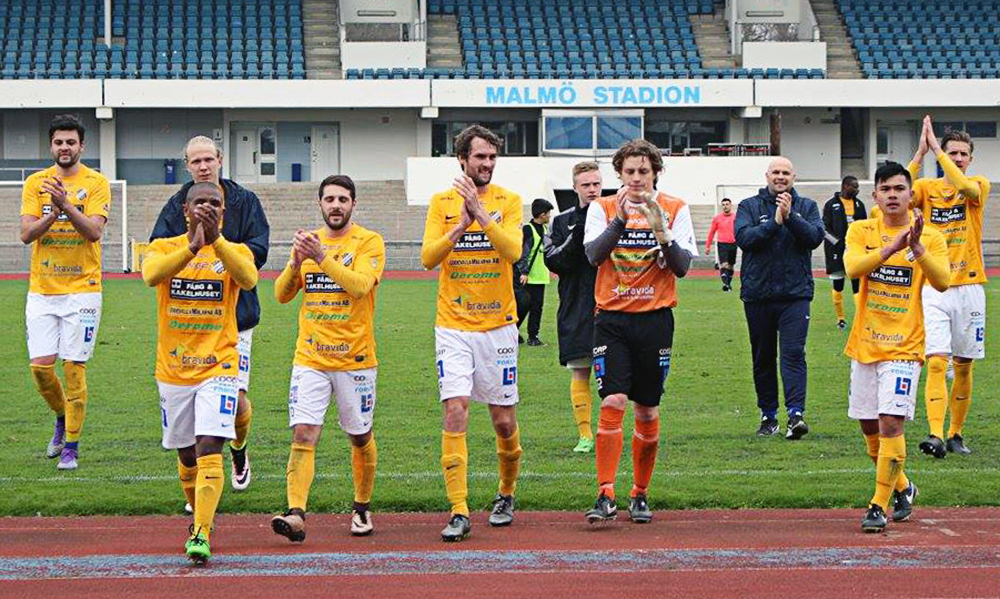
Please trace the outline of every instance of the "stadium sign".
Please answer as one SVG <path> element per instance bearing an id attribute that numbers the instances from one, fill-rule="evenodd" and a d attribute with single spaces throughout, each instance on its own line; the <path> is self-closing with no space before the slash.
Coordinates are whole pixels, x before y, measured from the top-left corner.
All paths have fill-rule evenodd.
<path id="1" fill-rule="evenodd" d="M 753 82 L 749 80 L 584 80 L 566 81 L 544 80 L 501 81 L 463 80 L 437 80 L 432 83 L 433 104 L 437 106 L 468 107 L 550 107 L 569 108 L 612 107 L 674 107 L 745 106 L 753 104 Z"/>

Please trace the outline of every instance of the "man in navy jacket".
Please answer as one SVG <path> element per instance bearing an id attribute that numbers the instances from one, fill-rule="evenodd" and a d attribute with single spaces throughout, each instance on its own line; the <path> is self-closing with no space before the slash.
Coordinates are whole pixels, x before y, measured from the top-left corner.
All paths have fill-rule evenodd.
<path id="1" fill-rule="evenodd" d="M 227 179 L 220 178 L 222 152 L 211 138 L 199 136 L 190 139 L 184 150 L 185 165 L 194 180 L 185 184 L 167 202 L 160 213 L 149 240 L 176 236 L 188 231 L 183 208 L 188 189 L 196 182 L 209 182 L 220 186 L 224 192 L 225 210 L 222 227 L 222 235 L 228 241 L 247 245 L 253 254 L 258 270 L 266 263 L 269 249 L 269 225 L 260 201 L 256 194 Z M 231 483 L 235 491 L 243 491 L 249 486 L 251 474 L 246 442 L 250 427 L 252 407 L 247 395 L 251 362 L 252 333 L 260 318 L 260 305 L 256 287 L 248 291 L 240 290 L 237 306 L 237 324 L 239 332 L 239 396 L 235 425 L 236 438 L 231 443 Z"/>
<path id="2" fill-rule="evenodd" d="M 778 388 L 776 367 L 777 349 L 780 341 L 781 372 L 788 418 L 786 439 L 799 439 L 809 431 L 803 417 L 805 407 L 807 374 L 805 348 L 809 322 L 810 304 L 814 291 L 811 262 L 811 252 L 823 242 L 824 228 L 816 203 L 812 200 L 798 195 L 794 188 L 795 170 L 790 160 L 778 156 L 770 164 L 766 173 L 767 187 L 759 190 L 757 195 L 739 203 L 735 224 L 736 241 L 743 253 L 741 272 L 741 298 L 744 303 L 751 343 L 754 380 L 761 420 L 758 436 L 769 436 L 777 433 Z"/>

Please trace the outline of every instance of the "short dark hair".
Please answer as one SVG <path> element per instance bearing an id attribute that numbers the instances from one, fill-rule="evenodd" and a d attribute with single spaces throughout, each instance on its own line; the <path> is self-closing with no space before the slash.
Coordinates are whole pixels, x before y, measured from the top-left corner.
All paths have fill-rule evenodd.
<path id="1" fill-rule="evenodd" d="M 965 131 L 948 130 L 940 141 L 940 145 L 943 151 L 946 149 L 948 143 L 954 141 L 968 143 L 970 155 L 973 152 L 974 146 L 971 136 Z"/>
<path id="2" fill-rule="evenodd" d="M 215 183 L 206 181 L 204 182 L 196 182 L 189 188 L 185 197 L 185 202 L 192 200 L 201 190 L 207 189 L 211 189 L 219 193 L 220 198 L 224 199 L 225 195 L 221 186 Z"/>
<path id="3" fill-rule="evenodd" d="M 612 165 L 617 174 L 621 174 L 624 162 L 627 158 L 634 157 L 644 157 L 648 159 L 655 176 L 654 178 L 658 178 L 659 173 L 663 171 L 663 164 L 662 155 L 659 149 L 651 143 L 643 139 L 637 139 L 625 143 L 617 150 L 612 159 Z"/>
<path id="4" fill-rule="evenodd" d="M 326 186 L 333 185 L 339 186 L 347 189 L 352 200 L 356 200 L 356 186 L 352 179 L 346 175 L 332 175 L 325 178 L 321 183 L 318 190 L 318 198 L 323 199 L 323 191 Z"/>
<path id="5" fill-rule="evenodd" d="M 721 200 L 721 202 L 727 202 L 732 203 L 731 199 L 727 197 Z"/>
<path id="6" fill-rule="evenodd" d="M 857 184 L 858 180 L 856 176 L 850 175 L 846 175 L 842 180 L 842 185 L 851 184 Z"/>
<path id="7" fill-rule="evenodd" d="M 554 207 L 548 200 L 542 198 L 534 199 L 531 205 L 532 218 L 536 218 L 543 214 L 553 211 Z"/>
<path id="8" fill-rule="evenodd" d="M 67 114 L 62 114 L 54 117 L 50 123 L 48 131 L 50 143 L 57 131 L 77 131 L 80 143 L 83 143 L 85 138 L 85 129 L 81 122 L 75 115 Z"/>
<path id="9" fill-rule="evenodd" d="M 874 177 L 874 181 L 876 185 L 886 181 L 891 178 L 899 175 L 903 175 L 907 182 L 908 186 L 912 184 L 912 179 L 908 170 L 899 163 L 891 161 L 887 161 L 876 170 Z"/>
<path id="10" fill-rule="evenodd" d="M 480 138 L 499 150 L 503 144 L 503 140 L 496 134 L 487 128 L 480 125 L 472 125 L 460 132 L 456 137 L 454 141 L 454 150 L 457 156 L 461 158 L 468 158 L 471 148 L 472 143 L 475 138 Z"/>

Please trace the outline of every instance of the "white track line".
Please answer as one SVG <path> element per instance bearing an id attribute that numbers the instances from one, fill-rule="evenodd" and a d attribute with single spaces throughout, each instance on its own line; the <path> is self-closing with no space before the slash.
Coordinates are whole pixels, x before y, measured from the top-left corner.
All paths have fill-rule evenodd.
<path id="1" fill-rule="evenodd" d="M 787 476 L 799 477 L 842 475 L 868 475 L 874 472 L 874 467 L 818 470 L 701 470 L 693 471 L 667 470 L 657 473 L 657 477 L 680 478 L 700 478 L 724 476 L 737 476 L 759 478 Z M 68 481 L 77 482 L 146 482 L 175 481 L 176 475 L 110 475 L 106 476 L 52 476 L 40 477 L 20 476 L 0 477 L 0 484 L 27 484 Z M 555 473 L 521 472 L 519 478 L 525 480 L 544 480 L 549 481 L 591 479 L 595 476 L 592 472 L 580 472 Z M 441 470 L 411 472 L 391 472 L 377 471 L 376 478 L 394 480 L 425 480 L 442 478 Z M 1000 468 L 938 468 L 927 472 L 934 474 L 1000 474 Z M 346 473 L 316 473 L 316 479 L 351 480 L 352 474 Z M 470 472 L 469 477 L 475 479 L 494 479 L 498 475 L 495 470 Z M 286 476 L 279 474 L 254 474 L 254 480 L 284 481 Z M 626 479 L 630 476 L 628 472 L 620 472 L 617 478 Z M 907 473 L 921 472 L 914 468 L 908 468 Z"/>

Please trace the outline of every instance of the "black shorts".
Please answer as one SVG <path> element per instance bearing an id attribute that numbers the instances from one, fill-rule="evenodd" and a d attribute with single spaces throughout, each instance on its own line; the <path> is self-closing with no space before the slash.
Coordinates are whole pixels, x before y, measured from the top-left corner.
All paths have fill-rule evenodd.
<path id="1" fill-rule="evenodd" d="M 674 321 L 670 307 L 649 312 L 631 313 L 612 311 L 599 311 L 595 318 L 593 364 L 599 395 L 602 399 L 613 394 L 625 394 L 632 401 L 640 405 L 651 407 L 659 405 L 670 366 Z"/>
<path id="2" fill-rule="evenodd" d="M 718 260 L 719 264 L 726 263 L 731 267 L 735 266 L 737 255 L 737 245 L 734 243 L 720 243 L 718 245 Z"/>

